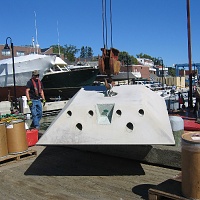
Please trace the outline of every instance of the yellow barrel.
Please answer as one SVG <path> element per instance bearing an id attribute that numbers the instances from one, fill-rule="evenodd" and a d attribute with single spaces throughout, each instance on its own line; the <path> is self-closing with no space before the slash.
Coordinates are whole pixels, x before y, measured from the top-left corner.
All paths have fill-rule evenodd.
<path id="1" fill-rule="evenodd" d="M 181 156 L 182 168 L 182 194 L 186 197 L 190 199 L 200 199 L 200 133 L 190 132 L 189 132 L 182 135 L 182 152 Z"/>
<path id="2" fill-rule="evenodd" d="M 8 149 L 8 153 L 11 154 L 15 154 L 24 152 L 28 150 L 28 146 L 26 136 L 25 122 L 24 121 L 20 119 L 21 120 L 13 120 L 8 124 L 6 126 L 7 139 Z"/>
<path id="3" fill-rule="evenodd" d="M 6 135 L 6 128 L 5 123 L 0 123 L 0 157 L 3 157 L 8 155 L 7 138 Z"/>

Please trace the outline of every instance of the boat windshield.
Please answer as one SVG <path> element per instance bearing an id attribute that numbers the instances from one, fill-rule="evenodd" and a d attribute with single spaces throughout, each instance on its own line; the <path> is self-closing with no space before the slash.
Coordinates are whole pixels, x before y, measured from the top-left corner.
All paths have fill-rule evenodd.
<path id="1" fill-rule="evenodd" d="M 66 71 L 70 71 L 70 69 L 66 66 L 62 65 L 64 66 L 55 65 L 51 67 L 49 71 L 53 72 Z"/>

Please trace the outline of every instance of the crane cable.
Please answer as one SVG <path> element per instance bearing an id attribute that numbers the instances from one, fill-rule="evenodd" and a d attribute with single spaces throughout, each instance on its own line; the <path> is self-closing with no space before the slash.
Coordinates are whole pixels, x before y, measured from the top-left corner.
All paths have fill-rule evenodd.
<path id="1" fill-rule="evenodd" d="M 113 0 L 110 0 L 110 27 L 111 31 L 110 29 L 111 33 L 111 47 L 113 47 L 112 34 L 112 3 L 111 5 L 112 1 Z"/>
<path id="2" fill-rule="evenodd" d="M 102 18 L 103 34 L 103 40 L 104 48 L 108 49 L 107 48 L 108 44 L 107 43 L 108 33 L 107 22 L 106 7 L 106 0 L 102 0 Z M 112 34 L 112 9 L 111 2 L 112 4 L 111 0 L 110 1 L 110 24 L 111 40 L 111 47 L 113 47 Z"/>
<path id="3" fill-rule="evenodd" d="M 103 39 L 104 49 L 105 47 L 105 42 L 104 29 L 104 0 L 102 0 L 102 23 L 103 35 Z"/>

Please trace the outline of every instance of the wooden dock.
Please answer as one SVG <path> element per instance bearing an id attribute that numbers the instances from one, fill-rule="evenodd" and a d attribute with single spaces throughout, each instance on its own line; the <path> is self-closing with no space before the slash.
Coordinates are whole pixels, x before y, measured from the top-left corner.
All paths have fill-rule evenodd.
<path id="1" fill-rule="evenodd" d="M 75 149 L 69 146 L 33 146 L 32 149 L 37 151 L 38 155 L 31 159 L 22 160 L 19 162 L 14 162 L 9 165 L 0 166 L 1 177 L 0 175 L 1 188 L 0 190 L 1 200 L 13 199 L 46 200 L 53 199 L 58 200 L 62 199 L 75 200 L 103 200 L 123 200 L 130 199 L 134 200 L 143 199 L 147 200 L 149 189 L 157 187 L 157 185 L 164 181 L 169 179 L 180 173 L 180 170 L 170 169 L 146 164 L 136 161 L 98 153 L 96 153 Z"/>
<path id="2" fill-rule="evenodd" d="M 36 150 L 28 149 L 28 150 L 22 153 L 10 154 L 9 154 L 6 156 L 0 158 L 0 166 L 1 166 L 12 163 L 13 162 L 20 161 L 22 160 L 31 158 L 37 156 L 37 152 Z"/>
<path id="3" fill-rule="evenodd" d="M 157 200 L 161 199 L 176 200 L 188 200 L 188 198 L 187 198 L 182 195 L 181 184 L 181 172 L 180 174 L 159 184 L 155 187 L 154 188 L 150 188 L 148 191 L 149 200 Z"/>

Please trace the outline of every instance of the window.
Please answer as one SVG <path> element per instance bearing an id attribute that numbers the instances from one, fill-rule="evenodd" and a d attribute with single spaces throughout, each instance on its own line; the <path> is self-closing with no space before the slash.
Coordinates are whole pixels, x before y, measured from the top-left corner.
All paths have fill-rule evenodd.
<path id="1" fill-rule="evenodd" d="M 10 56 L 11 53 L 9 49 L 2 49 L 2 55 L 5 56 Z"/>
<path id="2" fill-rule="evenodd" d="M 25 55 L 25 52 L 23 51 L 17 51 L 16 54 L 17 56 L 21 56 Z"/>

